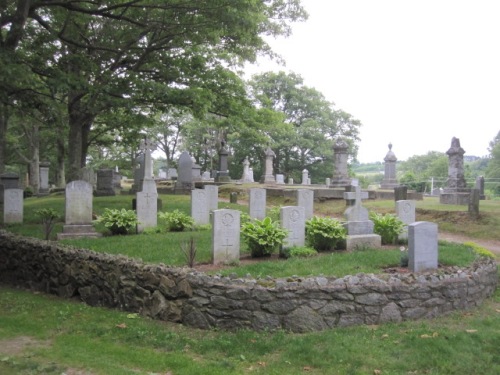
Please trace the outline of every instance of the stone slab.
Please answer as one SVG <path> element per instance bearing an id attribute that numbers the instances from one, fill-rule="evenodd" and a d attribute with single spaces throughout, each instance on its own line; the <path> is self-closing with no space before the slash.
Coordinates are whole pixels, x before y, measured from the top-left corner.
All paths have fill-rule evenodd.
<path id="1" fill-rule="evenodd" d="M 212 264 L 221 264 L 234 262 L 239 260 L 240 256 L 240 211 L 228 209 L 212 210 L 211 221 L 212 219 Z"/>
<path id="2" fill-rule="evenodd" d="M 431 269 L 437 269 L 438 265 L 438 226 L 436 223 L 426 222 L 416 222 L 408 225 L 408 245 L 409 269 L 413 272 L 418 272 Z"/>
<path id="3" fill-rule="evenodd" d="M 296 206 L 286 206 L 280 208 L 280 218 L 281 226 L 288 231 L 288 236 L 285 238 L 283 247 L 287 248 L 295 246 L 305 246 L 305 211 L 304 207 Z"/>
<path id="4" fill-rule="evenodd" d="M 381 248 L 381 236 L 374 234 L 369 234 L 367 235 L 348 235 L 346 238 L 346 251 L 352 251 L 357 249 L 370 248 Z"/>

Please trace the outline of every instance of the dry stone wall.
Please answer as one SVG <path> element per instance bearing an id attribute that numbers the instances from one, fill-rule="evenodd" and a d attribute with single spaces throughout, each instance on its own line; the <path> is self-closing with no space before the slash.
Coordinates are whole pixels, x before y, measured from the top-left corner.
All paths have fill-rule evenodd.
<path id="1" fill-rule="evenodd" d="M 65 298 L 76 297 L 93 306 L 102 306 L 140 313 L 153 318 L 175 322 L 206 329 L 215 327 L 225 329 L 248 328 L 258 330 L 284 329 L 296 332 L 312 331 L 359 324 L 377 324 L 415 319 L 432 318 L 459 309 L 468 309 L 479 305 L 486 298 L 492 295 L 498 283 L 498 271 L 494 261 L 482 258 L 467 268 L 453 267 L 430 273 L 384 274 L 380 275 L 362 274 L 340 278 L 317 277 L 277 279 L 269 278 L 261 279 L 211 276 L 188 269 L 146 264 L 125 257 L 115 256 L 62 246 L 55 243 L 20 237 L 0 230 L 0 282 L 16 285 L 55 294 Z"/>

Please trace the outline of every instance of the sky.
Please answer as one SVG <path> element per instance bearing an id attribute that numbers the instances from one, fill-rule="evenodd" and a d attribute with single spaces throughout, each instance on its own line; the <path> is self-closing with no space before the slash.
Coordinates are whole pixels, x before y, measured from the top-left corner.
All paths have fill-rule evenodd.
<path id="1" fill-rule="evenodd" d="M 286 60 L 286 67 L 279 66 L 262 57 L 257 64 L 246 69 L 248 74 L 274 70 L 292 71 L 301 75 L 306 86 L 313 87 L 322 93 L 328 101 L 335 103 L 334 108 L 346 111 L 361 122 L 358 160 L 363 163 L 383 161 L 390 142 L 398 160 L 406 160 L 413 155 L 423 155 L 430 151 L 446 152 L 450 147 L 452 137 L 458 137 L 466 155 L 484 156 L 489 154 L 488 146 L 500 130 L 500 0 L 301 0 L 309 15 L 307 22 L 293 24 L 293 35 L 287 38 L 267 39 L 272 48 Z"/>

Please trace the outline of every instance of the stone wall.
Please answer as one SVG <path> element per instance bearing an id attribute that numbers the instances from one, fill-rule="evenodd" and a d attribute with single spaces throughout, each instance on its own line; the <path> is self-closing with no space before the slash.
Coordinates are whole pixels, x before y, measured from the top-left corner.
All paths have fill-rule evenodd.
<path id="1" fill-rule="evenodd" d="M 101 254 L 91 251 L 66 247 L 50 242 L 19 237 L 0 230 L 0 282 L 16 285 L 55 294 L 65 298 L 76 297 L 93 306 L 102 306 L 137 312 L 153 318 L 182 323 L 193 327 L 230 329 L 245 328 L 259 330 L 279 328 L 296 332 L 304 332 L 360 324 L 375 324 L 436 317 L 454 310 L 474 308 L 493 293 L 499 280 L 495 261 L 482 259 L 467 268 L 454 267 L 441 269 L 436 273 L 366 275 L 362 274 L 340 278 L 312 277 L 306 278 L 262 279 L 210 276 L 184 268 L 175 268 L 162 265 L 149 265 L 124 257 Z"/>

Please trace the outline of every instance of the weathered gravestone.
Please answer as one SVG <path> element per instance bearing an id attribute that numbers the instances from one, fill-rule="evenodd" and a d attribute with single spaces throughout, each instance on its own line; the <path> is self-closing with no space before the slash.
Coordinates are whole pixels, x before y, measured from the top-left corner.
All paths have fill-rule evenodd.
<path id="1" fill-rule="evenodd" d="M 302 185 L 309 185 L 309 173 L 307 169 L 304 169 L 302 172 Z"/>
<path id="2" fill-rule="evenodd" d="M 295 206 L 286 206 L 280 208 L 280 220 L 282 228 L 288 231 L 288 234 L 284 241 L 283 248 L 289 248 L 295 246 L 305 246 L 305 215 L 303 207 Z"/>
<path id="3" fill-rule="evenodd" d="M 4 202 L 3 201 L 4 195 L 4 190 L 9 189 L 15 189 L 20 188 L 19 181 L 19 177 L 16 173 L 8 172 L 1 175 L 0 176 L 0 203 Z"/>
<path id="4" fill-rule="evenodd" d="M 440 196 L 440 204 L 448 204 L 467 205 L 469 201 L 470 190 L 467 187 L 464 175 L 464 168 L 463 155 L 465 154 L 465 150 L 460 145 L 460 139 L 453 137 L 452 140 L 450 149 L 445 153 L 449 156 L 448 177 L 446 184 L 446 186 Z"/>
<path id="5" fill-rule="evenodd" d="M 284 175 L 282 174 L 276 174 L 276 184 L 285 184 L 284 177 Z"/>
<path id="6" fill-rule="evenodd" d="M 145 155 L 142 153 L 135 158 L 135 164 L 136 164 L 133 172 L 134 182 L 131 188 L 131 193 L 135 193 L 141 190 L 142 186 L 142 182 L 144 178 L 145 174 Z"/>
<path id="7" fill-rule="evenodd" d="M 234 261 L 238 261 L 240 257 L 240 210 L 220 209 L 212 212 L 212 260 L 213 264 L 229 263 Z"/>
<path id="8" fill-rule="evenodd" d="M 419 272 L 425 270 L 437 269 L 438 265 L 438 228 L 437 224 L 428 222 L 416 222 L 408 225 L 408 245 L 409 269 L 413 272 Z"/>
<path id="9" fill-rule="evenodd" d="M 266 156 L 265 165 L 265 172 L 263 176 L 262 175 L 260 183 L 272 184 L 276 183 L 275 176 L 274 178 L 273 163 L 274 159 L 276 156 L 274 152 L 272 151 L 270 147 L 268 147 L 265 152 L 265 158 Z"/>
<path id="10" fill-rule="evenodd" d="M 206 185 L 205 184 L 204 189 L 207 193 L 207 200 L 208 210 L 210 211 L 219 209 L 218 208 L 218 186 L 216 185 Z"/>
<path id="11" fill-rule="evenodd" d="M 250 167 L 250 163 L 247 156 L 244 160 L 243 163 L 243 172 L 241 180 L 244 183 L 252 183 L 254 182 L 253 171 Z"/>
<path id="12" fill-rule="evenodd" d="M 395 201 L 400 201 L 409 199 L 408 198 L 408 188 L 406 185 L 402 185 L 400 186 L 394 187 L 394 197 Z"/>
<path id="13" fill-rule="evenodd" d="M 479 176 L 476 178 L 475 187 L 475 188 L 479 190 L 480 200 L 484 200 L 486 199 L 485 192 L 485 183 L 484 176 Z"/>
<path id="14" fill-rule="evenodd" d="M 231 192 L 230 195 L 230 203 L 235 204 L 237 204 L 238 200 L 238 193 L 236 192 Z"/>
<path id="15" fill-rule="evenodd" d="M 349 177 L 347 160 L 348 162 L 348 151 L 349 147 L 347 143 L 344 139 L 339 138 L 335 142 L 333 146 L 334 156 L 334 171 L 333 176 L 331 180 L 331 187 L 344 187 L 349 185 L 351 181 Z"/>
<path id="16" fill-rule="evenodd" d="M 191 157 L 187 151 L 185 151 L 179 156 L 178 167 L 177 187 L 184 189 L 192 189 L 193 179 L 192 173 L 192 169 L 193 163 Z"/>
<path id="17" fill-rule="evenodd" d="M 297 206 L 303 207 L 304 209 L 305 215 L 305 219 L 307 220 L 314 216 L 314 193 L 312 190 L 306 189 L 298 189 L 296 194 L 297 200 Z"/>
<path id="18" fill-rule="evenodd" d="M 381 183 L 381 189 L 391 189 L 398 186 L 398 182 L 396 178 L 396 165 L 397 159 L 392 149 L 392 144 L 390 143 L 388 144 L 389 150 L 386 155 L 384 159 L 385 164 L 384 165 L 384 178 Z"/>
<path id="19" fill-rule="evenodd" d="M 48 195 L 49 193 L 49 169 L 50 163 L 48 162 L 40 162 L 39 167 L 39 181 L 40 181 L 38 194 L 39 196 Z"/>
<path id="20" fill-rule="evenodd" d="M 94 196 L 112 196 L 116 195 L 114 188 L 114 171 L 111 169 L 101 169 L 97 171 L 97 184 L 96 189 L 94 192 Z"/>
<path id="21" fill-rule="evenodd" d="M 470 194 L 468 207 L 468 211 L 469 215 L 473 218 L 478 218 L 479 216 L 480 193 L 480 189 L 472 189 Z"/>
<path id="22" fill-rule="evenodd" d="M 231 180 L 229 175 L 228 166 L 228 156 L 229 154 L 226 147 L 225 146 L 225 142 L 221 142 L 221 148 L 219 151 L 219 163 L 218 165 L 219 169 L 217 173 L 217 176 L 216 181 L 219 182 L 228 182 Z"/>
<path id="23" fill-rule="evenodd" d="M 344 192 L 344 199 L 349 200 L 354 200 L 354 204 L 346 209 L 344 214 L 347 220 L 347 221 L 344 225 L 348 234 L 346 240 L 346 249 L 349 251 L 361 247 L 381 247 L 381 237 L 378 235 L 373 233 L 374 223 L 369 218 L 368 210 L 362 206 L 362 199 L 368 199 L 368 192 L 361 192 L 361 188 L 359 185 L 354 187 L 355 192 Z"/>
<path id="24" fill-rule="evenodd" d="M 140 147 L 144 154 L 144 177 L 141 191 L 136 193 L 136 197 L 137 201 L 136 205 L 137 219 L 138 220 L 137 231 L 140 233 L 146 228 L 157 226 L 158 196 L 156 184 L 152 177 L 152 170 L 151 153 L 157 146 L 155 143 L 147 139 L 141 141 Z"/>
<path id="25" fill-rule="evenodd" d="M 398 239 L 403 240 L 408 239 L 408 225 L 416 221 L 416 208 L 415 201 L 409 200 L 397 200 L 396 203 L 396 215 L 405 225 L 403 232 L 398 235 Z"/>
<path id="26" fill-rule="evenodd" d="M 191 215 L 196 225 L 202 225 L 209 224 L 210 220 L 208 205 L 208 192 L 203 189 L 192 189 L 191 192 Z"/>
<path id="27" fill-rule="evenodd" d="M 261 220 L 266 217 L 266 190 L 261 188 L 253 188 L 249 190 L 249 217 Z"/>
<path id="28" fill-rule="evenodd" d="M 62 233 L 58 233 L 57 238 L 60 239 L 86 237 L 99 237 L 102 235 L 96 232 L 92 225 L 92 207 L 93 189 L 92 185 L 85 181 L 79 180 L 68 183 L 65 190 L 65 223 Z"/>
<path id="29" fill-rule="evenodd" d="M 3 215 L 4 213 L 4 224 L 17 223 L 23 223 L 23 189 L 15 188 L 9 188 L 4 190 Z"/>

